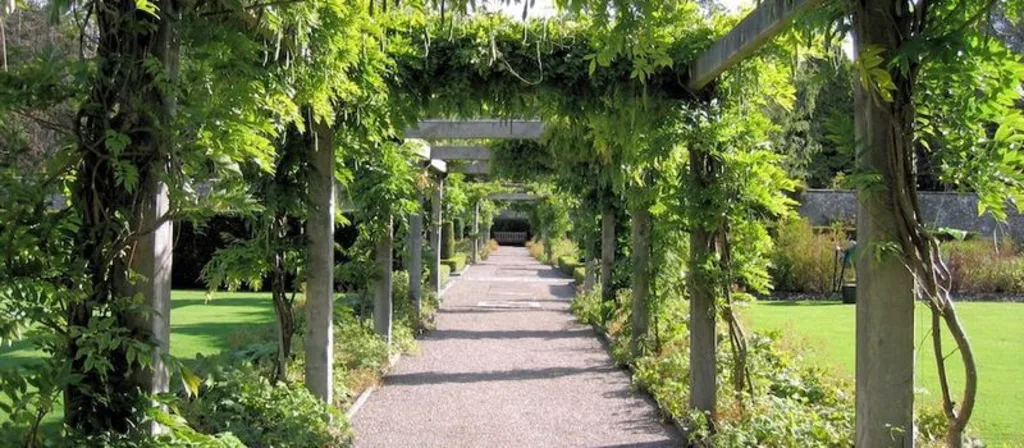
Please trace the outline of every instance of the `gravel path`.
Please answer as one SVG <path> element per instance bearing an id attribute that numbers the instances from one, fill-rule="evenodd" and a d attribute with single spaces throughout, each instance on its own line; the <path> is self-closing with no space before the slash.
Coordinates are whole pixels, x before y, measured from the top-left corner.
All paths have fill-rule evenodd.
<path id="1" fill-rule="evenodd" d="M 574 290 L 573 283 L 558 272 L 533 260 L 524 248 L 503 247 L 483 263 L 470 267 L 447 291 L 438 318 L 438 328 L 420 340 L 421 356 L 404 357 L 353 419 L 357 447 L 570 447 L 680 446 L 679 436 L 673 429 L 660 423 L 654 404 L 632 392 L 627 374 L 615 367 L 593 330 L 576 322 L 568 309 Z"/>

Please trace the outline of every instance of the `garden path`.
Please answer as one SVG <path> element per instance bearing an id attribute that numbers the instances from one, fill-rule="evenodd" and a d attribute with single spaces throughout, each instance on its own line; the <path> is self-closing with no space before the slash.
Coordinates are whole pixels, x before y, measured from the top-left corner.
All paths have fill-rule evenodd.
<path id="1" fill-rule="evenodd" d="M 353 419 L 357 447 L 527 447 L 558 446 L 563 447 L 680 446 L 678 432 L 660 423 L 655 404 L 631 391 L 628 374 L 615 366 L 592 328 L 578 324 L 568 309 L 574 290 L 573 282 L 557 271 L 534 260 L 524 248 L 502 247 L 486 261 L 470 267 L 463 275 L 454 279 L 438 314 L 437 329 L 425 335 L 419 342 L 422 354 L 403 358 Z"/>

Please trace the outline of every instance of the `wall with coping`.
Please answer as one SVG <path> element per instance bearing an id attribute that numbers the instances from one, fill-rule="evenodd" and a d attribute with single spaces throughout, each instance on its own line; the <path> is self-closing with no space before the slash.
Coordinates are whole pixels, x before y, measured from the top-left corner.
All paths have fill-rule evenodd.
<path id="1" fill-rule="evenodd" d="M 1017 241 L 1024 241 L 1024 217 L 1012 205 L 1007 207 L 1008 217 L 1006 223 L 998 223 L 987 211 L 983 216 L 978 216 L 978 198 L 974 193 L 919 192 L 919 200 L 926 223 L 935 227 L 948 227 L 976 233 L 989 238 L 995 233 L 999 238 L 1008 233 Z M 854 223 L 856 218 L 857 204 L 855 193 L 849 190 L 820 190 L 812 189 L 804 192 L 797 199 L 800 204 L 799 213 L 816 226 L 825 226 L 837 221 Z"/>

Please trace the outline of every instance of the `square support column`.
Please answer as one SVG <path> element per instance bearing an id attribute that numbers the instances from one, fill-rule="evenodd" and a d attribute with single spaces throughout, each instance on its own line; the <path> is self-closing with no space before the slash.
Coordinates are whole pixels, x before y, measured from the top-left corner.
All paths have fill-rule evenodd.
<path id="1" fill-rule="evenodd" d="M 481 248 L 480 243 L 481 241 L 479 233 L 480 229 L 479 227 L 480 215 L 480 205 L 479 202 L 474 205 L 474 213 L 472 227 L 472 246 L 471 261 L 474 265 L 478 263 L 479 253 Z"/>
<path id="2" fill-rule="evenodd" d="M 138 372 L 134 378 L 142 390 L 152 395 L 169 392 L 170 378 L 168 367 L 164 362 L 164 355 L 169 354 L 171 299 L 171 278 L 173 255 L 173 222 L 169 220 L 163 221 L 169 211 L 169 198 L 167 185 L 157 180 L 156 176 L 150 176 L 146 189 L 147 200 L 144 206 L 142 224 L 142 229 L 153 229 L 149 233 L 141 235 L 134 249 L 132 270 L 142 276 L 142 280 L 132 288 L 129 294 L 140 292 L 143 296 L 145 307 L 152 311 L 134 316 L 130 325 L 137 330 L 151 334 L 154 345 L 154 350 L 151 359 L 151 366 Z M 162 430 L 158 424 L 151 424 L 148 429 L 152 434 Z"/>
<path id="3" fill-rule="evenodd" d="M 440 271 L 441 263 L 441 242 L 442 220 L 442 204 L 444 183 L 444 179 L 440 178 L 436 189 L 431 200 L 431 215 L 430 244 L 432 251 L 432 256 L 430 262 L 430 286 L 435 292 L 440 293 L 442 287 Z"/>
<path id="4" fill-rule="evenodd" d="M 333 130 L 324 123 L 316 122 L 311 126 L 313 130 L 313 144 L 311 148 L 312 171 L 309 188 L 313 203 L 307 221 L 309 261 L 306 285 L 306 329 L 305 352 L 306 359 L 305 376 L 306 387 L 316 397 L 327 403 L 333 403 L 333 322 L 334 216 L 335 212 Z"/>
<path id="5" fill-rule="evenodd" d="M 409 262 L 408 260 L 409 286 L 410 300 L 412 304 L 415 315 L 417 318 L 421 315 L 422 305 L 422 259 L 423 237 L 423 216 L 419 212 L 410 216 L 409 225 L 408 246 Z"/>
<path id="6" fill-rule="evenodd" d="M 876 253 L 880 244 L 898 244 L 898 210 L 889 187 L 858 190 L 856 278 L 856 446 L 873 447 L 911 447 L 915 444 L 913 423 L 915 338 L 914 279 L 897 252 Z M 891 164 L 896 142 L 905 136 L 895 135 L 894 121 L 905 118 L 894 114 L 893 103 L 885 101 L 875 92 L 866 90 L 857 82 L 855 93 L 855 124 L 857 164 L 860 171 L 880 174 L 883 187 L 892 185 L 894 168 Z M 855 10 L 855 47 L 858 54 L 865 48 L 880 48 L 885 58 L 897 54 L 904 38 L 896 20 L 909 14 L 902 3 L 892 0 L 871 0 Z M 903 85 L 898 78 L 894 73 L 895 84 Z M 907 95 L 909 101 L 910 91 L 896 94 Z"/>
<path id="7" fill-rule="evenodd" d="M 374 284 L 374 330 L 379 335 L 389 344 L 391 343 L 393 310 L 392 293 L 393 238 L 393 219 L 388 219 L 385 232 L 378 241 L 375 248 L 376 265 L 377 273 Z"/>

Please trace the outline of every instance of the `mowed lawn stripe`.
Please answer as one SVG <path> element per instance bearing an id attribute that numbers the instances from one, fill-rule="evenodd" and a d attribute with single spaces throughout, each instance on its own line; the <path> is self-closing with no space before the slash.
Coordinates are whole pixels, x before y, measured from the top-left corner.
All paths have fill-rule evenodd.
<path id="1" fill-rule="evenodd" d="M 1024 419 L 1024 383 L 1020 382 L 1024 369 L 1024 303 L 958 302 L 957 308 L 972 344 L 979 367 L 979 391 L 971 428 L 990 446 L 1024 446 L 1024 430 L 1020 427 Z M 807 355 L 812 361 L 834 367 L 838 373 L 852 379 L 855 371 L 855 307 L 837 302 L 802 301 L 798 302 L 757 302 L 742 313 L 755 330 L 779 330 L 804 342 L 807 347 Z M 915 312 L 918 347 L 916 358 L 916 377 L 919 409 L 923 406 L 938 408 L 940 400 L 935 362 L 930 337 L 930 315 L 926 307 L 919 303 Z M 958 355 L 954 353 L 947 362 L 957 401 L 962 389 L 963 368 Z M 955 346 L 948 336 L 944 341 L 944 349 L 952 350 Z"/>

